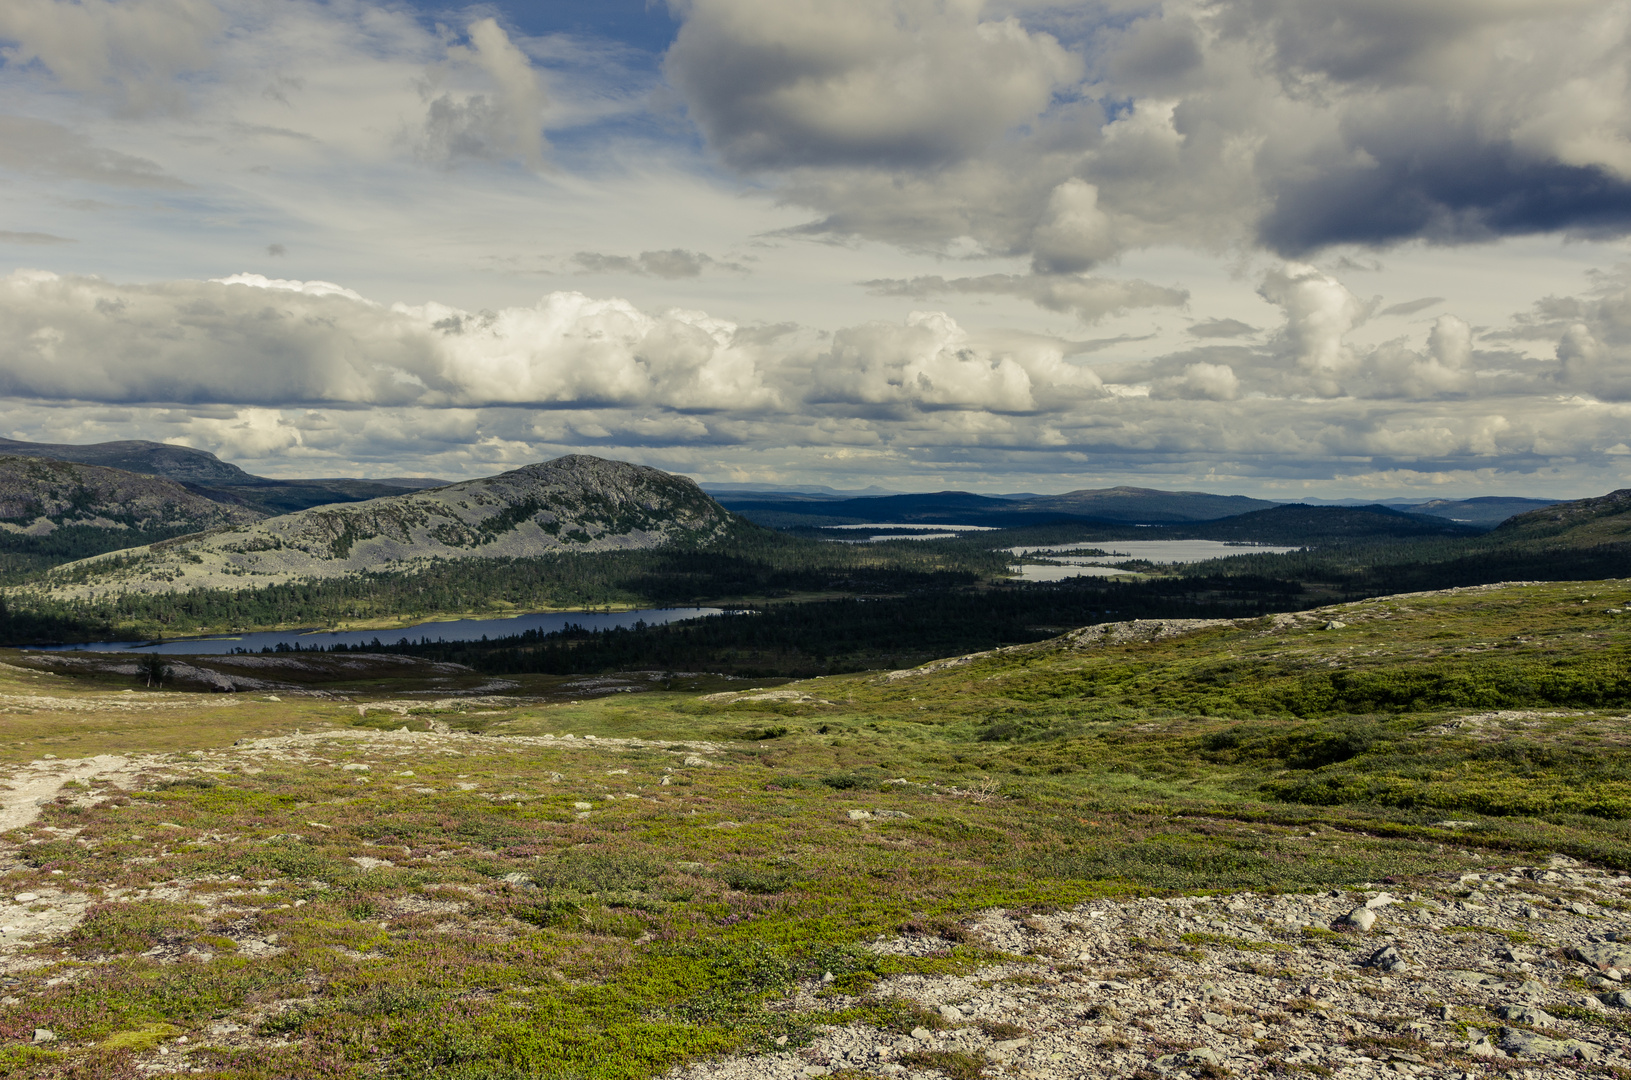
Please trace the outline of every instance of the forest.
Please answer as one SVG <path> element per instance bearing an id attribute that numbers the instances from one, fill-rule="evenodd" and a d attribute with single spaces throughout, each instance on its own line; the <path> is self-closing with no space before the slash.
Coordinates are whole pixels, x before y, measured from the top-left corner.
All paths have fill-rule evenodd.
<path id="1" fill-rule="evenodd" d="M 1517 580 L 1592 580 L 1626 575 L 1631 545 L 1619 532 L 1622 510 L 1612 506 L 1590 518 L 1589 529 L 1521 528 L 1484 533 L 1375 508 L 1320 510 L 1284 508 L 1247 514 L 1271 539 L 1305 543 L 1289 554 L 1240 554 L 1190 565 L 1137 564 L 1140 574 L 1121 578 L 1078 577 L 1050 583 L 1016 581 L 1008 549 L 1025 545 L 1111 545 L 1134 530 L 1069 521 L 946 538 L 845 543 L 811 530 L 783 533 L 742 522 L 724 539 L 700 545 L 524 558 L 433 561 L 405 569 L 246 588 L 121 594 L 62 601 L 14 592 L 0 616 L 0 643 L 15 644 L 118 639 L 147 640 L 243 629 L 330 627 L 381 628 L 382 648 L 463 663 L 487 673 L 591 673 L 632 669 L 707 670 L 756 677 L 793 677 L 905 666 L 940 657 L 1036 641 L 1094 622 L 1144 618 L 1228 618 L 1299 609 L 1381 595 Z M 463 643 L 414 642 L 388 628 L 457 615 L 492 618 L 532 611 L 694 606 L 724 607 L 735 614 L 673 624 L 591 632 L 582 629 Z M 1133 533 L 1143 539 L 1214 533 L 1234 540 L 1242 534 L 1232 520 Z M 75 535 L 65 529 L 28 542 L 71 550 Z"/>

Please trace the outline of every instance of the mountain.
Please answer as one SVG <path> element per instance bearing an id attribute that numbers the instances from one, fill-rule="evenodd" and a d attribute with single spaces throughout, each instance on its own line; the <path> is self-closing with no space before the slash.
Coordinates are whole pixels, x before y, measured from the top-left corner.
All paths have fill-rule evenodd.
<path id="1" fill-rule="evenodd" d="M 1123 486 L 1114 488 L 1079 490 L 1060 495 L 1032 498 L 1009 504 L 1017 511 L 1029 513 L 1047 513 L 1110 522 L 1133 524 L 1171 524 L 1227 518 L 1280 505 L 1276 502 L 1240 496 L 1228 496 L 1192 491 L 1168 491 Z"/>
<path id="2" fill-rule="evenodd" d="M 1512 543 L 1545 540 L 1551 546 L 1588 547 L 1631 543 L 1631 489 L 1621 489 L 1603 496 L 1558 503 L 1516 515 L 1506 520 L 1490 534 L 1491 539 Z"/>
<path id="3" fill-rule="evenodd" d="M 1189 538 L 1265 543 L 1313 544 L 1364 539 L 1388 539 L 1442 537 L 1472 537 L 1482 535 L 1486 531 L 1436 517 L 1409 513 L 1380 505 L 1357 507 L 1316 506 L 1289 504 L 1251 512 L 1174 531 L 1171 535 Z"/>
<path id="4" fill-rule="evenodd" d="M 222 461 L 213 454 L 183 446 L 140 440 L 128 440 L 85 445 L 34 443 L 0 438 L 0 455 L 47 458 L 59 461 L 87 464 L 158 476 L 183 483 L 237 486 L 250 486 L 264 481 L 235 466 Z"/>
<path id="5" fill-rule="evenodd" d="M 280 480 L 256 476 L 205 451 L 177 445 L 141 440 L 128 440 L 84 445 L 35 443 L 0 438 L 0 454 L 88 464 L 161 477 L 181 483 L 196 494 L 215 501 L 254 510 L 260 515 L 282 514 L 325 504 L 361 501 L 419 488 L 445 485 L 447 481 L 424 478 L 403 478 L 376 480 L 347 478 Z"/>
<path id="6" fill-rule="evenodd" d="M 223 505 L 198 495 L 172 480 L 106 467 L 30 457 L 0 456 L 0 530 L 13 534 L 45 537 L 66 526 L 78 526 L 104 530 L 141 532 L 178 529 L 194 531 L 225 525 L 248 524 L 263 516 L 244 508 Z"/>
<path id="7" fill-rule="evenodd" d="M 92 592 L 175 592 L 201 588 L 243 588 L 303 579 L 329 578 L 371 571 L 410 569 L 437 560 L 526 557 L 571 552 L 642 549 L 683 542 L 704 542 L 727 534 L 733 517 L 689 480 L 641 466 L 576 454 L 484 479 L 353 503 L 309 509 L 255 523 L 127 550 L 58 567 L 36 589 L 60 597 L 84 596 Z"/>
<path id="8" fill-rule="evenodd" d="M 1175 524 L 1218 519 L 1278 505 L 1271 501 L 1187 491 L 1172 492 L 1131 487 L 1117 487 L 1047 496 L 995 497 L 956 491 L 839 499 L 786 492 L 766 493 L 722 493 L 716 496 L 723 506 L 771 528 L 808 527 L 883 523 L 980 525 L 1003 528 L 1016 528 L 1062 521 L 1080 521 L 1110 524 Z"/>
<path id="9" fill-rule="evenodd" d="M 1527 498 L 1490 496 L 1459 500 L 1434 500 L 1423 503 L 1397 507 L 1412 513 L 1441 517 L 1463 524 L 1492 529 L 1514 515 L 1557 505 L 1557 501 Z"/>
<path id="10" fill-rule="evenodd" d="M 1056 520 L 1057 513 L 1036 519 L 1022 513 L 1016 514 L 1013 501 L 957 491 L 837 499 L 805 496 L 801 498 L 783 492 L 779 498 L 765 498 L 753 493 L 716 496 L 723 506 L 769 528 L 812 527 L 880 523 L 989 525 L 1002 527 Z"/>

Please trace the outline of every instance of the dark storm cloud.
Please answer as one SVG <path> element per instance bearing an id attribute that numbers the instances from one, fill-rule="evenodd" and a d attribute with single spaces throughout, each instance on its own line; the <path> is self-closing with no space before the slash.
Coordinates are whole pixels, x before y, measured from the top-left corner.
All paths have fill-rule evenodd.
<path id="1" fill-rule="evenodd" d="M 1383 246 L 1412 238 L 1437 243 L 1485 242 L 1507 236 L 1562 232 L 1582 237 L 1605 238 L 1631 233 L 1631 184 L 1596 166 L 1574 166 L 1537 158 L 1510 145 L 1482 143 L 1474 132 L 1463 128 L 1457 131 L 1377 132 L 1374 137 L 1357 140 L 1340 159 L 1327 162 L 1312 175 L 1287 177 L 1274 185 L 1274 207 L 1259 224 L 1258 237 L 1263 246 L 1287 256 L 1299 256 L 1337 243 Z"/>

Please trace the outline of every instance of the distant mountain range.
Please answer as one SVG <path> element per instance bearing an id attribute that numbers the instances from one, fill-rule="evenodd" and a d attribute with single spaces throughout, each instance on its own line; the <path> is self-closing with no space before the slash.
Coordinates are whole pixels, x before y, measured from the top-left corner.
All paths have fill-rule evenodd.
<path id="1" fill-rule="evenodd" d="M 483 479 L 353 503 L 316 507 L 257 522 L 114 552 L 62 565 L 33 590 L 64 599 L 105 592 L 166 593 L 202 588 L 234 589 L 411 567 L 432 560 L 524 557 L 558 553 L 652 548 L 675 542 L 702 542 L 725 535 L 734 519 L 690 480 L 646 467 L 576 454 Z"/>
<path id="2" fill-rule="evenodd" d="M 0 455 L 41 458 L 99 466 L 169 479 L 212 501 L 250 508 L 264 515 L 277 515 L 331 503 L 352 502 L 445 485 L 449 481 L 427 478 L 400 478 L 378 479 L 330 478 L 283 480 L 254 476 L 208 452 L 177 445 L 139 440 L 129 440 L 86 445 L 37 443 L 0 439 Z"/>
<path id="3" fill-rule="evenodd" d="M 843 498 L 795 491 L 716 492 L 720 504 L 770 528 L 825 527 L 883 523 L 917 525 L 966 525 L 1012 528 L 1066 521 L 1119 525 L 1173 526 L 1224 519 L 1286 505 L 1307 505 L 1191 491 L 1171 491 L 1123 486 L 1105 489 L 1088 489 L 1048 496 L 989 496 L 957 491 Z M 1446 520 L 1475 529 L 1490 529 L 1512 515 L 1554 504 L 1548 500 L 1482 496 L 1467 500 L 1437 500 L 1421 503 L 1390 502 L 1385 509 Z M 1365 507 L 1365 503 L 1326 504 L 1330 509 Z"/>

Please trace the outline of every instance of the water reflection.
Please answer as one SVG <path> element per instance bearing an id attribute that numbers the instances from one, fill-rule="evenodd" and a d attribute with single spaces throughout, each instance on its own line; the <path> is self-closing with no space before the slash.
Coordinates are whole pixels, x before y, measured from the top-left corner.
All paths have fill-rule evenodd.
<path id="1" fill-rule="evenodd" d="M 337 644 L 365 646 L 375 642 L 393 644 L 402 639 L 453 642 L 506 637 L 534 630 L 547 634 L 574 625 L 590 630 L 634 627 L 638 623 L 654 625 L 723 613 L 722 609 L 710 607 L 687 607 L 607 612 L 580 611 L 529 614 L 500 619 L 429 622 L 390 630 L 328 631 L 300 630 L 259 632 L 173 640 L 155 644 L 138 641 L 103 642 L 39 647 L 39 651 L 123 651 L 135 649 L 166 654 L 226 654 L 242 649 L 258 653 L 264 649 L 329 647 Z"/>

